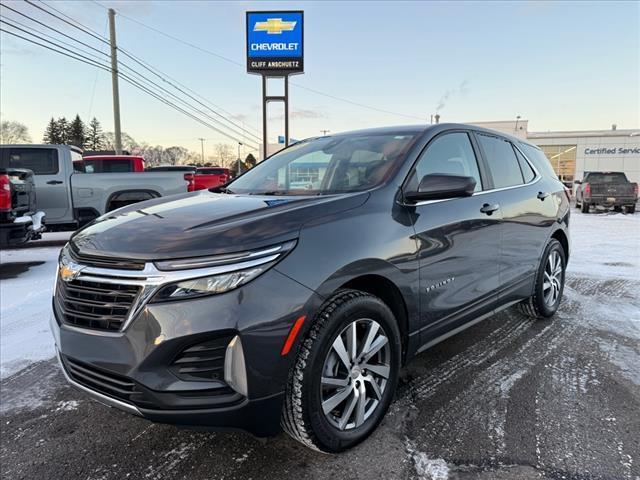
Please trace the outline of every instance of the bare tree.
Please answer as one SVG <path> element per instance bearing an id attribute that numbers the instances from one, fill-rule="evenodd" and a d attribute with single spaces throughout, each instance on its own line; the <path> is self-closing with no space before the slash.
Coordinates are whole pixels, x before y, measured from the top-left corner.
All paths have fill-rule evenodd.
<path id="1" fill-rule="evenodd" d="M 12 121 L 2 121 L 0 124 L 0 143 L 10 144 L 21 143 L 31 143 L 31 139 L 26 126 L 18 122 Z"/>
<path id="2" fill-rule="evenodd" d="M 214 147 L 214 149 L 219 166 L 225 167 L 234 159 L 232 147 L 228 144 L 224 143 L 217 143 Z"/>

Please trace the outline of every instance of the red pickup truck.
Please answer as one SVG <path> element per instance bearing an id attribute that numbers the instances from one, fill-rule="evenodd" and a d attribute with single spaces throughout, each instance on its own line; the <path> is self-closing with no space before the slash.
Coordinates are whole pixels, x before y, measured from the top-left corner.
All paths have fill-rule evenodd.
<path id="1" fill-rule="evenodd" d="M 92 156 L 85 156 L 80 160 L 74 161 L 74 170 L 84 173 L 113 173 L 136 172 L 145 172 L 144 158 L 142 156 L 124 155 L 94 155 Z"/>
<path id="2" fill-rule="evenodd" d="M 198 167 L 194 178 L 195 184 L 195 190 L 214 188 L 222 185 L 228 182 L 230 178 L 230 172 L 228 168 L 216 167 Z"/>

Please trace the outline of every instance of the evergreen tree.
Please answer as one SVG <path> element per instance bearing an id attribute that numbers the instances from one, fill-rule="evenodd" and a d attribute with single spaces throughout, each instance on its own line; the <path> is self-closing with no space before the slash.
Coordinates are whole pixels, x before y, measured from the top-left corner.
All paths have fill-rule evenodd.
<path id="1" fill-rule="evenodd" d="M 257 161 L 255 157 L 250 153 L 249 153 L 246 158 L 245 160 L 245 164 L 248 168 L 252 168 L 256 165 Z"/>
<path id="2" fill-rule="evenodd" d="M 89 125 L 86 138 L 86 148 L 90 150 L 97 151 L 105 149 L 105 137 L 100 123 L 94 116 Z"/>
<path id="3" fill-rule="evenodd" d="M 86 135 L 85 128 L 84 124 L 78 114 L 77 114 L 73 121 L 70 123 L 69 128 L 68 142 L 70 145 L 74 145 L 81 148 L 84 148 L 86 141 Z"/>
<path id="4" fill-rule="evenodd" d="M 59 144 L 68 144 L 70 136 L 70 126 L 68 122 L 65 117 L 60 117 L 57 121 L 57 125 L 59 137 Z"/>
<path id="5" fill-rule="evenodd" d="M 54 144 L 58 144 L 62 143 L 60 134 L 58 124 L 52 116 L 46 128 L 43 139 L 43 143 Z"/>

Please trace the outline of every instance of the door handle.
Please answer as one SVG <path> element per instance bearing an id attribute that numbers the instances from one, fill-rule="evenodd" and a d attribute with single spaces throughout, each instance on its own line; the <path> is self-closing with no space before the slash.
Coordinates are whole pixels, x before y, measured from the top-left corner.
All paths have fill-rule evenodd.
<path id="1" fill-rule="evenodd" d="M 64 183 L 62 182 L 64 181 L 55 180 L 51 180 L 47 182 L 45 182 L 49 185 L 56 185 Z"/>
<path id="2" fill-rule="evenodd" d="M 480 210 L 480 212 L 485 214 L 490 215 L 494 212 L 500 208 L 499 204 L 484 204 Z"/>
<path id="3" fill-rule="evenodd" d="M 538 199 L 542 201 L 550 195 L 548 192 L 538 192 L 537 197 Z"/>

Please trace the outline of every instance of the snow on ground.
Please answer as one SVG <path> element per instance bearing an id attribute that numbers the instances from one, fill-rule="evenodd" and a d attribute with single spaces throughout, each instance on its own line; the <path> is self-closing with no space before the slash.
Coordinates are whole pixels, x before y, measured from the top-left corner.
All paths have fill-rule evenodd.
<path id="1" fill-rule="evenodd" d="M 612 278 L 632 280 L 640 280 L 640 214 L 627 215 L 620 213 L 606 213 L 582 214 L 574 211 L 570 220 L 571 254 L 568 269 L 569 274 L 606 278 Z"/>
<path id="2" fill-rule="evenodd" d="M 54 343 L 49 327 L 49 321 L 53 284 L 60 247 L 47 247 L 3 250 L 0 255 L 0 378 L 5 378 L 36 361 L 48 359 L 54 356 Z"/>
<path id="3" fill-rule="evenodd" d="M 54 357 L 54 346 L 48 323 L 51 309 L 51 297 L 57 257 L 61 247 L 43 247 L 5 250 L 0 253 L 0 272 L 2 280 L 0 288 L 0 379 L 9 376 L 36 361 Z M 568 269 L 569 275 L 636 280 L 640 280 L 640 214 L 630 215 L 606 213 L 585 215 L 574 211 L 571 220 L 571 256 Z M 44 233 L 43 241 L 59 241 L 68 238 L 69 232 Z M 565 293 L 570 297 L 573 293 L 569 288 Z M 631 311 L 635 312 L 635 306 L 630 305 Z"/>

